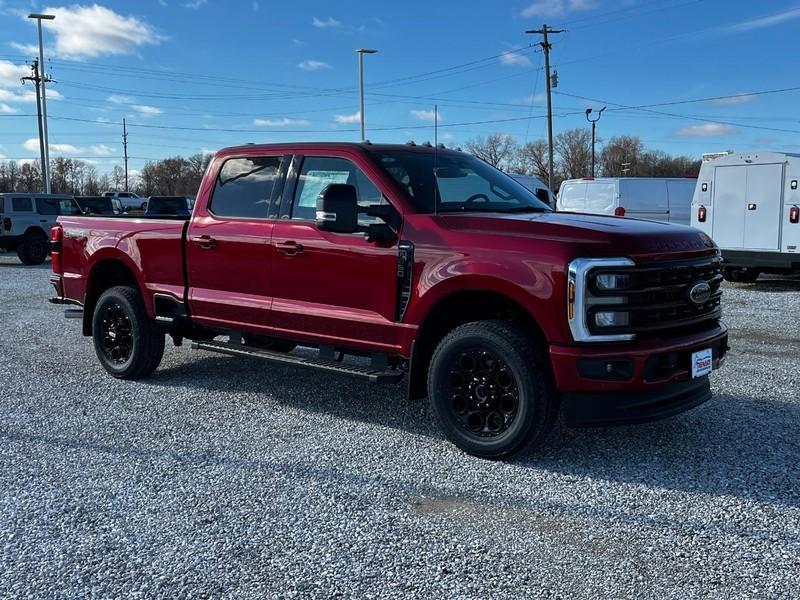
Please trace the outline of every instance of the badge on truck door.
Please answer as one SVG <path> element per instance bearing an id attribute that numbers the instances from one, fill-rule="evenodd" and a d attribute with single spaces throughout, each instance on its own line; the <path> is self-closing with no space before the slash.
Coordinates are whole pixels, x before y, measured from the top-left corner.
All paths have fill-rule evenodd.
<path id="1" fill-rule="evenodd" d="M 712 371 L 712 351 L 711 348 L 692 353 L 691 360 L 692 378 L 696 378 L 704 376 L 708 374 Z"/>

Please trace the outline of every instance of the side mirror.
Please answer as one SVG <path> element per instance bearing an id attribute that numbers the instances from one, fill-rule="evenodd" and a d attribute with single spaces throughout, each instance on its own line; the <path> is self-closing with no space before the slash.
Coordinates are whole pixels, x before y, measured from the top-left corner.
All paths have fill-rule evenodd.
<path id="1" fill-rule="evenodd" d="M 316 210 L 316 225 L 321 230 L 336 233 L 354 233 L 359 231 L 357 193 L 355 186 L 344 184 L 330 184 L 318 195 Z"/>

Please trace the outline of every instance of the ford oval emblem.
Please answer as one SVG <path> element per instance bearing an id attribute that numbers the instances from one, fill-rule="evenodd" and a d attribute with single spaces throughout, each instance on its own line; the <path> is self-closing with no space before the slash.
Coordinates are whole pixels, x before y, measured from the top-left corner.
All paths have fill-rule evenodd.
<path id="1" fill-rule="evenodd" d="M 703 305 L 708 301 L 711 295 L 711 288 L 709 284 L 703 280 L 692 285 L 688 292 L 688 296 L 692 303 L 696 305 Z"/>

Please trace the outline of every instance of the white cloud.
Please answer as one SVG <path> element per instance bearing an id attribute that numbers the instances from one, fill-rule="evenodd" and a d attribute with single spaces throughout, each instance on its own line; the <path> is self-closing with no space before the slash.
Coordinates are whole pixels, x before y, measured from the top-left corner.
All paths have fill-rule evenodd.
<path id="1" fill-rule="evenodd" d="M 677 131 L 676 135 L 684 137 L 712 137 L 729 135 L 738 133 L 738 129 L 731 125 L 716 123 L 703 123 L 705 124 L 691 126 L 683 128 Z"/>
<path id="2" fill-rule="evenodd" d="M 724 97 L 719 98 L 708 101 L 712 104 L 717 105 L 735 105 L 747 103 L 755 100 L 755 96 L 745 93 Z"/>
<path id="3" fill-rule="evenodd" d="M 422 121 L 430 122 L 434 122 L 436 118 L 435 111 L 433 110 L 411 110 L 410 113 L 415 119 Z M 439 121 L 443 121 L 441 113 L 439 113 L 438 118 Z"/>
<path id="4" fill-rule="evenodd" d="M 4 60 L 0 60 L 0 87 L 13 87 L 15 88 L 20 85 L 20 78 L 31 75 L 31 71 L 29 67 L 25 65 L 17 65 L 9 61 Z"/>
<path id="5" fill-rule="evenodd" d="M 38 45 L 34 44 L 23 44 L 15 42 L 10 42 L 10 46 L 19 51 L 25 54 L 28 54 L 34 56 L 38 56 Z"/>
<path id="6" fill-rule="evenodd" d="M 18 110 L 4 103 L 0 103 L 0 113 L 9 114 L 13 113 L 18 112 Z"/>
<path id="7" fill-rule="evenodd" d="M 208 3 L 208 0 L 193 0 L 182 5 L 188 9 L 196 10 L 204 6 Z"/>
<path id="8" fill-rule="evenodd" d="M 163 113 L 162 109 L 153 106 L 145 105 L 130 105 L 134 110 L 139 113 L 146 116 L 154 116 L 159 115 Z"/>
<path id="9" fill-rule="evenodd" d="M 585 11 L 590 10 L 596 6 L 595 0 L 536 0 L 522 11 L 521 16 L 525 18 L 538 17 L 561 17 L 571 12 Z"/>
<path id="10" fill-rule="evenodd" d="M 721 31 L 730 33 L 757 30 L 766 28 L 778 25 L 788 21 L 800 18 L 800 8 L 795 8 L 772 15 L 724 26 L 720 28 Z"/>
<path id="11" fill-rule="evenodd" d="M 108 146 L 104 144 L 99 144 L 97 145 L 92 145 L 90 149 L 93 154 L 100 156 L 108 156 L 114 154 L 115 152 L 114 148 Z"/>
<path id="12" fill-rule="evenodd" d="M 314 71 L 324 69 L 332 69 L 331 65 L 323 61 L 315 60 L 304 60 L 297 65 L 300 69 L 308 71 Z"/>
<path id="13" fill-rule="evenodd" d="M 292 44 L 299 47 L 300 46 L 304 46 L 305 44 L 306 43 L 297 38 L 292 38 L 291 40 Z"/>
<path id="14" fill-rule="evenodd" d="M 305 126 L 310 125 L 310 121 L 303 119 L 292 119 L 288 118 L 274 119 L 258 119 L 258 118 L 253 121 L 253 126 L 279 127 L 294 126 Z"/>
<path id="15" fill-rule="evenodd" d="M 107 101 L 116 104 L 131 104 L 135 102 L 135 98 L 131 97 L 132 96 L 120 95 L 114 94 L 107 97 Z"/>
<path id="16" fill-rule="evenodd" d="M 336 28 L 341 27 L 342 23 L 331 16 L 326 19 L 320 19 L 316 17 L 313 17 L 312 24 L 315 27 L 323 29 L 326 28 Z"/>
<path id="17" fill-rule="evenodd" d="M 51 143 L 49 146 L 50 152 L 54 154 L 76 154 L 84 152 L 84 149 L 70 144 L 65 144 Z M 28 138 L 23 144 L 23 146 L 26 150 L 34 152 L 39 152 L 39 138 Z"/>
<path id="18" fill-rule="evenodd" d="M 360 111 L 352 114 L 346 115 L 335 115 L 335 119 L 336 123 L 343 124 L 347 124 L 360 123 Z"/>
<path id="19" fill-rule="evenodd" d="M 531 64 L 530 59 L 525 55 L 510 51 L 504 51 L 500 56 L 500 61 L 503 65 L 512 66 L 527 66 Z"/>
<path id="20" fill-rule="evenodd" d="M 43 22 L 45 27 L 56 37 L 54 51 L 58 56 L 71 58 L 92 57 L 109 54 L 130 54 L 140 47 L 146 45 L 157 45 L 166 38 L 155 31 L 149 23 L 136 17 L 121 15 L 103 6 L 95 4 L 89 6 L 73 5 L 59 8 L 47 7 L 44 12 L 55 15 L 55 19 Z"/>
<path id="21" fill-rule="evenodd" d="M 32 103 L 36 102 L 36 96 L 34 91 L 29 87 L 20 92 L 16 92 L 4 89 L 0 89 L 0 101 L 7 103 Z M 63 96 L 56 90 L 48 88 L 47 93 L 47 101 L 63 99 Z"/>
<path id="22" fill-rule="evenodd" d="M 523 100 L 524 105 L 525 104 L 537 106 L 535 105 L 542 105 L 546 103 L 546 93 L 544 92 L 533 95 L 526 96 Z"/>

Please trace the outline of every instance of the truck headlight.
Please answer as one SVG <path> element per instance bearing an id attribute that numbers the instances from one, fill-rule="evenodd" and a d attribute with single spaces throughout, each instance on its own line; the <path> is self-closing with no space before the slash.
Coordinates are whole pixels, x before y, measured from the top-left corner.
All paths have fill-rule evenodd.
<path id="1" fill-rule="evenodd" d="M 598 289 L 603 290 L 622 290 L 630 288 L 630 274 L 601 273 L 596 276 L 595 281 Z"/>
<path id="2" fill-rule="evenodd" d="M 628 326 L 630 323 L 630 317 L 628 312 L 612 311 L 595 312 L 595 322 L 598 327 L 607 327 L 611 328 Z"/>
<path id="3" fill-rule="evenodd" d="M 634 333 L 612 333 L 613 330 L 630 326 L 630 313 L 625 310 L 623 295 L 601 293 L 630 289 L 634 283 L 630 274 L 624 272 L 625 268 L 635 267 L 635 262 L 628 258 L 618 258 L 577 258 L 569 264 L 567 274 L 567 304 L 566 309 L 568 324 L 574 340 L 578 342 L 604 342 L 629 341 L 635 338 Z M 609 334 L 592 333 L 591 329 L 609 329 Z"/>

